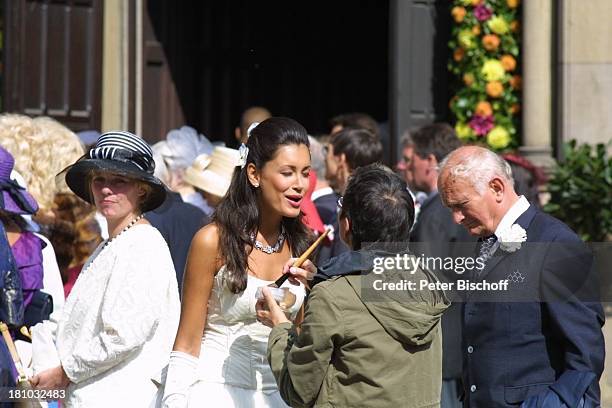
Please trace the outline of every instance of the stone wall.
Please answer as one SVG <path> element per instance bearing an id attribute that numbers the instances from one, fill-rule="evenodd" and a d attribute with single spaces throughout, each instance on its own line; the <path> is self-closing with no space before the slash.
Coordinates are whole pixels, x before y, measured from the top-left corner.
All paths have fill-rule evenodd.
<path id="1" fill-rule="evenodd" d="M 563 0 L 562 43 L 563 52 L 560 58 L 563 69 L 563 116 L 562 130 L 565 141 L 574 138 L 581 142 L 596 143 L 601 142 L 608 143 L 612 138 L 612 0 Z"/>

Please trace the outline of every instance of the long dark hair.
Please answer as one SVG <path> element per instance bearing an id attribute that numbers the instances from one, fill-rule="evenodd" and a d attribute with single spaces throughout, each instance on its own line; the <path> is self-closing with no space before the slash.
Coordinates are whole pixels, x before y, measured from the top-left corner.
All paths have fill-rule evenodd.
<path id="1" fill-rule="evenodd" d="M 305 128 L 293 119 L 288 118 L 272 117 L 262 122 L 252 130 L 246 145 L 249 149 L 246 164 L 243 168 L 237 167 L 233 174 L 231 184 L 227 193 L 216 209 L 212 221 L 218 226 L 220 233 L 220 252 L 229 273 L 227 284 L 232 293 L 239 293 L 245 290 L 247 283 L 248 256 L 253 248 L 253 243 L 250 238 L 250 233 L 257 233 L 259 222 L 259 214 L 260 210 L 257 204 L 256 188 L 252 186 L 247 177 L 247 165 L 252 162 L 257 169 L 261 169 L 267 162 L 273 159 L 279 147 L 286 145 L 304 145 L 309 148 L 309 142 Z M 307 248 L 312 235 L 302 221 L 302 213 L 296 218 L 283 217 L 282 222 L 286 235 L 288 244 L 294 256 L 303 253 Z"/>

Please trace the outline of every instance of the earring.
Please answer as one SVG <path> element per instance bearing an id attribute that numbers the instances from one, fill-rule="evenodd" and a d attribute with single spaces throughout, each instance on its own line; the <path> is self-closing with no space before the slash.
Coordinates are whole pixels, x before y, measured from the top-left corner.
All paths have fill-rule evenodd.
<path id="1" fill-rule="evenodd" d="M 254 189 L 255 188 L 258 188 L 259 186 L 259 184 L 253 184 Z"/>

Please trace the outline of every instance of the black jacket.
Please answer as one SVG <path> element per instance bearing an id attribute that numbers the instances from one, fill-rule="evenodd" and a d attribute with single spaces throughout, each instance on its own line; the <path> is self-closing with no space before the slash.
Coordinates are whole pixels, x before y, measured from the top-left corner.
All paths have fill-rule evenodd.
<path id="1" fill-rule="evenodd" d="M 475 244 L 476 238 L 469 235 L 466 229 L 460 225 L 454 223 L 450 210 L 444 206 L 438 193 L 433 193 L 423 203 L 416 223 L 411 233 L 411 247 L 416 254 L 423 254 L 429 257 L 456 257 L 462 255 L 458 252 L 466 252 L 470 250 L 464 245 L 457 245 L 458 242 L 470 243 L 469 247 Z M 462 374 L 461 323 L 461 306 L 460 302 L 453 302 L 442 317 L 443 347 L 443 378 L 447 380 L 452 379 L 460 379 Z M 439 276 L 441 280 L 452 281 L 458 276 Z"/>
<path id="2" fill-rule="evenodd" d="M 152 225 L 158 229 L 168 244 L 176 273 L 179 292 L 182 287 L 182 281 L 189 248 L 193 237 L 198 230 L 210 222 L 204 212 L 197 207 L 183 201 L 180 195 L 174 192 L 167 192 L 167 198 L 161 206 L 145 215 Z"/>
<path id="3" fill-rule="evenodd" d="M 509 279 L 508 291 L 470 292 L 464 307 L 463 323 L 464 369 L 463 379 L 466 403 L 470 408 L 515 407 L 528 399 L 544 397 L 551 389 L 558 392 L 567 380 L 567 373 L 574 372 L 582 373 L 592 380 L 587 386 L 585 406 L 598 406 L 600 397 L 598 381 L 603 371 L 604 355 L 604 338 L 601 330 L 604 320 L 603 310 L 598 299 L 598 278 L 592 270 L 593 256 L 584 243 L 562 222 L 530 206 L 516 221 L 526 232 L 527 238 L 515 252 L 499 247 L 475 280 L 493 282 Z M 575 397 L 581 398 L 580 389 Z"/>
<path id="4" fill-rule="evenodd" d="M 0 222 L 0 320 L 9 325 L 17 328 L 23 324 L 24 316 L 24 308 L 22 286 L 22 281 L 11 250 L 4 227 Z"/>

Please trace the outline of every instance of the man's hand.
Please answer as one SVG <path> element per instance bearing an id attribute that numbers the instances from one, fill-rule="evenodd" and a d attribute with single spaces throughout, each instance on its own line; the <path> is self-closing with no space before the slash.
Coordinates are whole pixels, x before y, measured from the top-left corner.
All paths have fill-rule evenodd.
<path id="1" fill-rule="evenodd" d="M 64 389 L 70 384 L 70 380 L 67 376 L 62 366 L 60 366 L 46 370 L 34 376 L 29 380 L 31 384 L 35 389 L 50 390 L 55 390 Z"/>
<path id="2" fill-rule="evenodd" d="M 272 328 L 281 323 L 290 322 L 286 315 L 276 301 L 268 288 L 262 288 L 263 300 L 258 300 L 256 304 L 256 308 L 257 320 L 267 326 Z"/>

